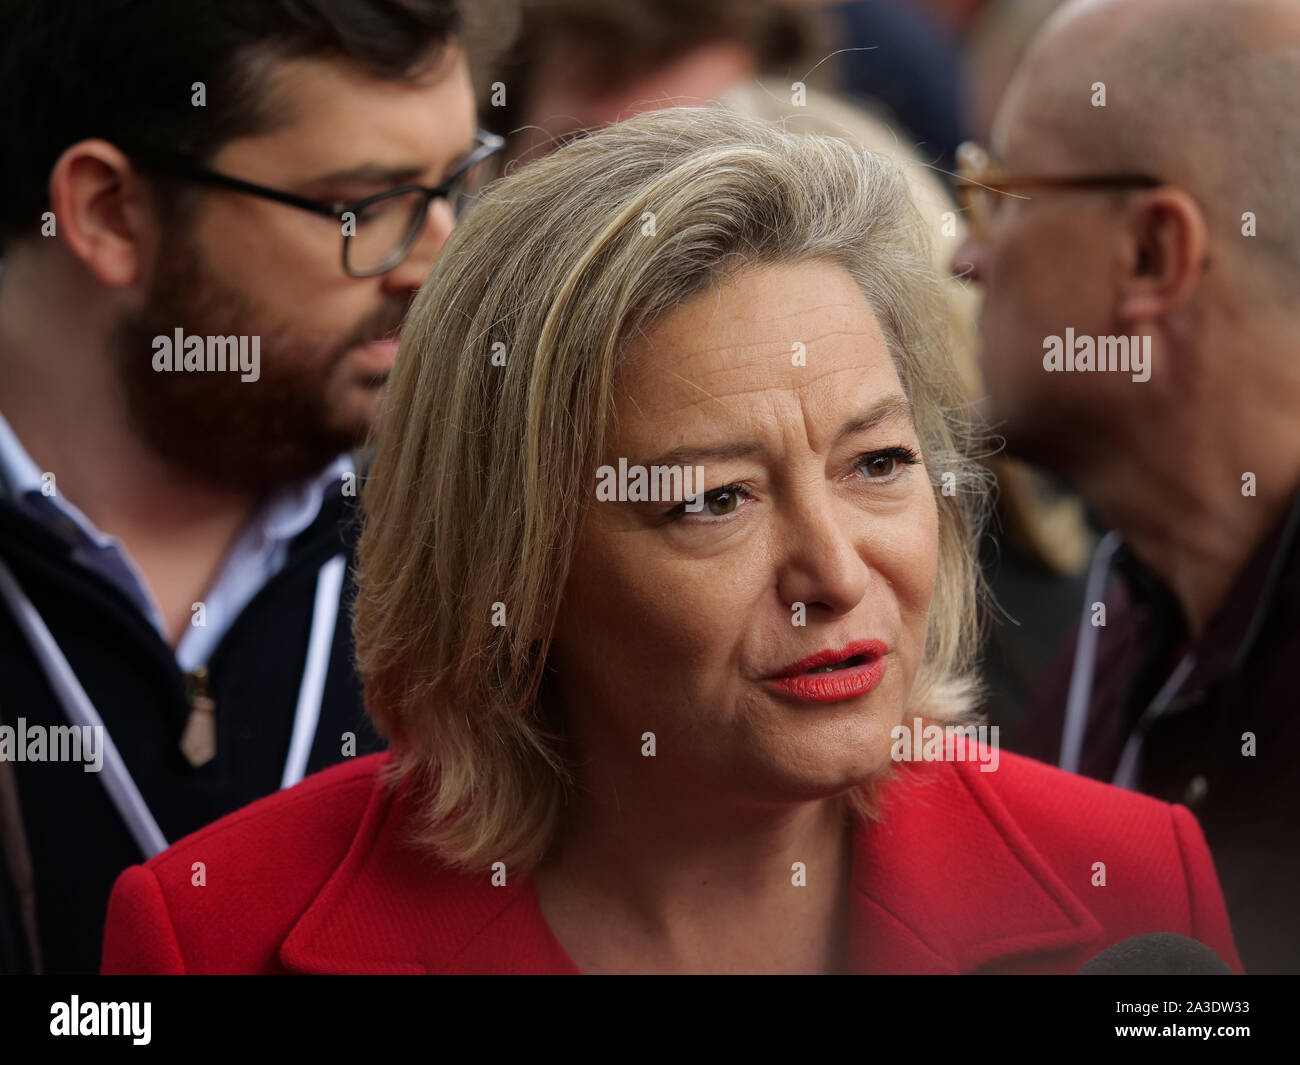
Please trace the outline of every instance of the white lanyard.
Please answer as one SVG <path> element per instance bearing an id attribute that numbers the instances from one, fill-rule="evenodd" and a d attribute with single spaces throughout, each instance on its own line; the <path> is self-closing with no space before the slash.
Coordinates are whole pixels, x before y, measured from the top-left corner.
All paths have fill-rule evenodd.
<path id="1" fill-rule="evenodd" d="M 340 553 L 327 561 L 319 571 L 309 640 L 296 708 L 289 750 L 281 780 L 281 789 L 289 788 L 303 779 L 319 720 L 346 567 L 346 557 Z"/>
<path id="2" fill-rule="evenodd" d="M 1068 692 L 1059 766 L 1069 772 L 1078 773 L 1090 701 L 1099 633 L 1092 616 L 1093 604 L 1103 600 L 1112 560 L 1122 541 L 1117 532 L 1111 531 L 1103 536 L 1095 550 L 1087 578 L 1082 615 L 1079 624 L 1074 661 Z"/>
<path id="3" fill-rule="evenodd" d="M 1122 542 L 1118 533 L 1111 531 L 1102 538 L 1095 551 L 1088 575 L 1068 694 L 1059 766 L 1070 772 L 1079 773 L 1084 736 L 1090 707 L 1100 626 L 1095 625 L 1091 616 L 1094 604 L 1102 601 L 1113 559 Z M 1163 713 L 1191 672 L 1194 665 L 1193 655 L 1189 651 L 1180 661 L 1137 722 L 1125 745 L 1112 784 L 1131 790 L 1137 786 L 1142 743 L 1151 723 Z"/>
<path id="4" fill-rule="evenodd" d="M 99 728 L 103 737 L 104 762 L 102 772 L 104 787 L 142 853 L 149 859 L 169 846 L 111 739 L 101 718 L 45 623 L 4 561 L 0 558 L 0 592 L 28 642 L 69 721 L 78 726 Z M 302 779 L 318 723 L 347 559 L 341 554 L 329 559 L 319 570 L 308 650 L 297 702 L 288 756 L 280 785 L 287 788 Z"/>
<path id="5" fill-rule="evenodd" d="M 1112 784 L 1131 790 L 1137 789 L 1142 744 L 1150 725 L 1160 716 L 1181 688 L 1194 666 L 1194 657 L 1189 651 L 1183 657 L 1137 722 L 1127 741 L 1113 779 Z"/>

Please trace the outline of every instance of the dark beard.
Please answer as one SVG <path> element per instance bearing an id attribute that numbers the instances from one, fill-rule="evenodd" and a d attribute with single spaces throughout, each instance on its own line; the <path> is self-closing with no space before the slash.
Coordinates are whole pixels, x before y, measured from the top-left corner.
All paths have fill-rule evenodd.
<path id="1" fill-rule="evenodd" d="M 399 327 L 406 306 L 386 305 L 323 356 L 319 345 L 308 345 L 244 294 L 227 286 L 207 265 L 201 250 L 177 235 L 175 227 L 160 251 L 158 275 L 142 312 L 123 319 L 112 342 L 116 373 L 134 433 L 168 465 L 197 480 L 260 495 L 273 487 L 321 471 L 332 459 L 364 442 L 369 425 L 343 423 L 329 405 L 328 387 L 341 361 L 355 345 L 390 335 Z M 172 337 L 179 326 L 186 336 L 260 336 L 260 375 L 256 381 L 241 381 L 240 371 L 154 371 L 154 336 Z"/>

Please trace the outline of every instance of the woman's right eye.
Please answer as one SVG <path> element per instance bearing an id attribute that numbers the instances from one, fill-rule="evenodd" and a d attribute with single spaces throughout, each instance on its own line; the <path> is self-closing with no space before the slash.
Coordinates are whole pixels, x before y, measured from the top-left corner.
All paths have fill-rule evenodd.
<path id="1" fill-rule="evenodd" d="M 679 504 L 668 513 L 673 520 L 683 519 L 696 522 L 710 523 L 709 519 L 726 520 L 740 509 L 748 494 L 742 485 L 730 484 L 701 494 Z M 688 504 L 699 504 L 688 508 Z"/>

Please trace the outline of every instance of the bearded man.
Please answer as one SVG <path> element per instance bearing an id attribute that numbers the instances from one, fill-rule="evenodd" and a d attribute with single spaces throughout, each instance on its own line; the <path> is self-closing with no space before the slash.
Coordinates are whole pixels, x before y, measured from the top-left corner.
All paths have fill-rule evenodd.
<path id="1" fill-rule="evenodd" d="M 127 0 L 109 5 L 70 0 L 0 0 L 4 195 L 0 210 L 0 719 L 32 731 L 73 725 L 105 739 L 101 770 L 76 762 L 0 762 L 0 971 L 97 972 L 106 901 L 117 873 L 214 819 L 327 765 L 383 746 L 365 718 L 347 621 L 357 488 L 354 455 L 377 411 L 406 309 L 498 144 L 476 128 L 466 31 L 456 0 Z M 155 367 L 158 339 L 211 336 L 258 355 L 257 373 L 222 371 L 180 356 L 165 373 Z M 196 891 L 208 876 L 239 876 L 238 870 L 195 870 Z"/>

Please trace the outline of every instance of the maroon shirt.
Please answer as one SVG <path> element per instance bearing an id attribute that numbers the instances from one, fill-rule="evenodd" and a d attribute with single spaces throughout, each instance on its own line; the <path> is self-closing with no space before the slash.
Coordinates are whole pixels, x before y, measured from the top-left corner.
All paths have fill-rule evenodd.
<path id="1" fill-rule="evenodd" d="M 1300 972 L 1300 675 L 1300 500 L 1298 496 L 1290 511 L 1252 555 L 1202 634 L 1190 640 L 1180 609 L 1166 588 L 1121 547 L 1108 596 L 1106 624 L 1100 631 L 1080 771 L 1088 776 L 1111 782 L 1130 732 L 1186 651 L 1191 651 L 1195 665 L 1177 694 L 1146 732 L 1137 791 L 1192 808 L 1205 833 L 1221 880 L 1241 957 L 1248 972 Z M 1066 702 L 1078 629 L 1070 634 L 1009 747 L 1055 765 L 1059 760 Z M 1243 753 L 1245 732 L 1254 735 L 1254 756 Z"/>

